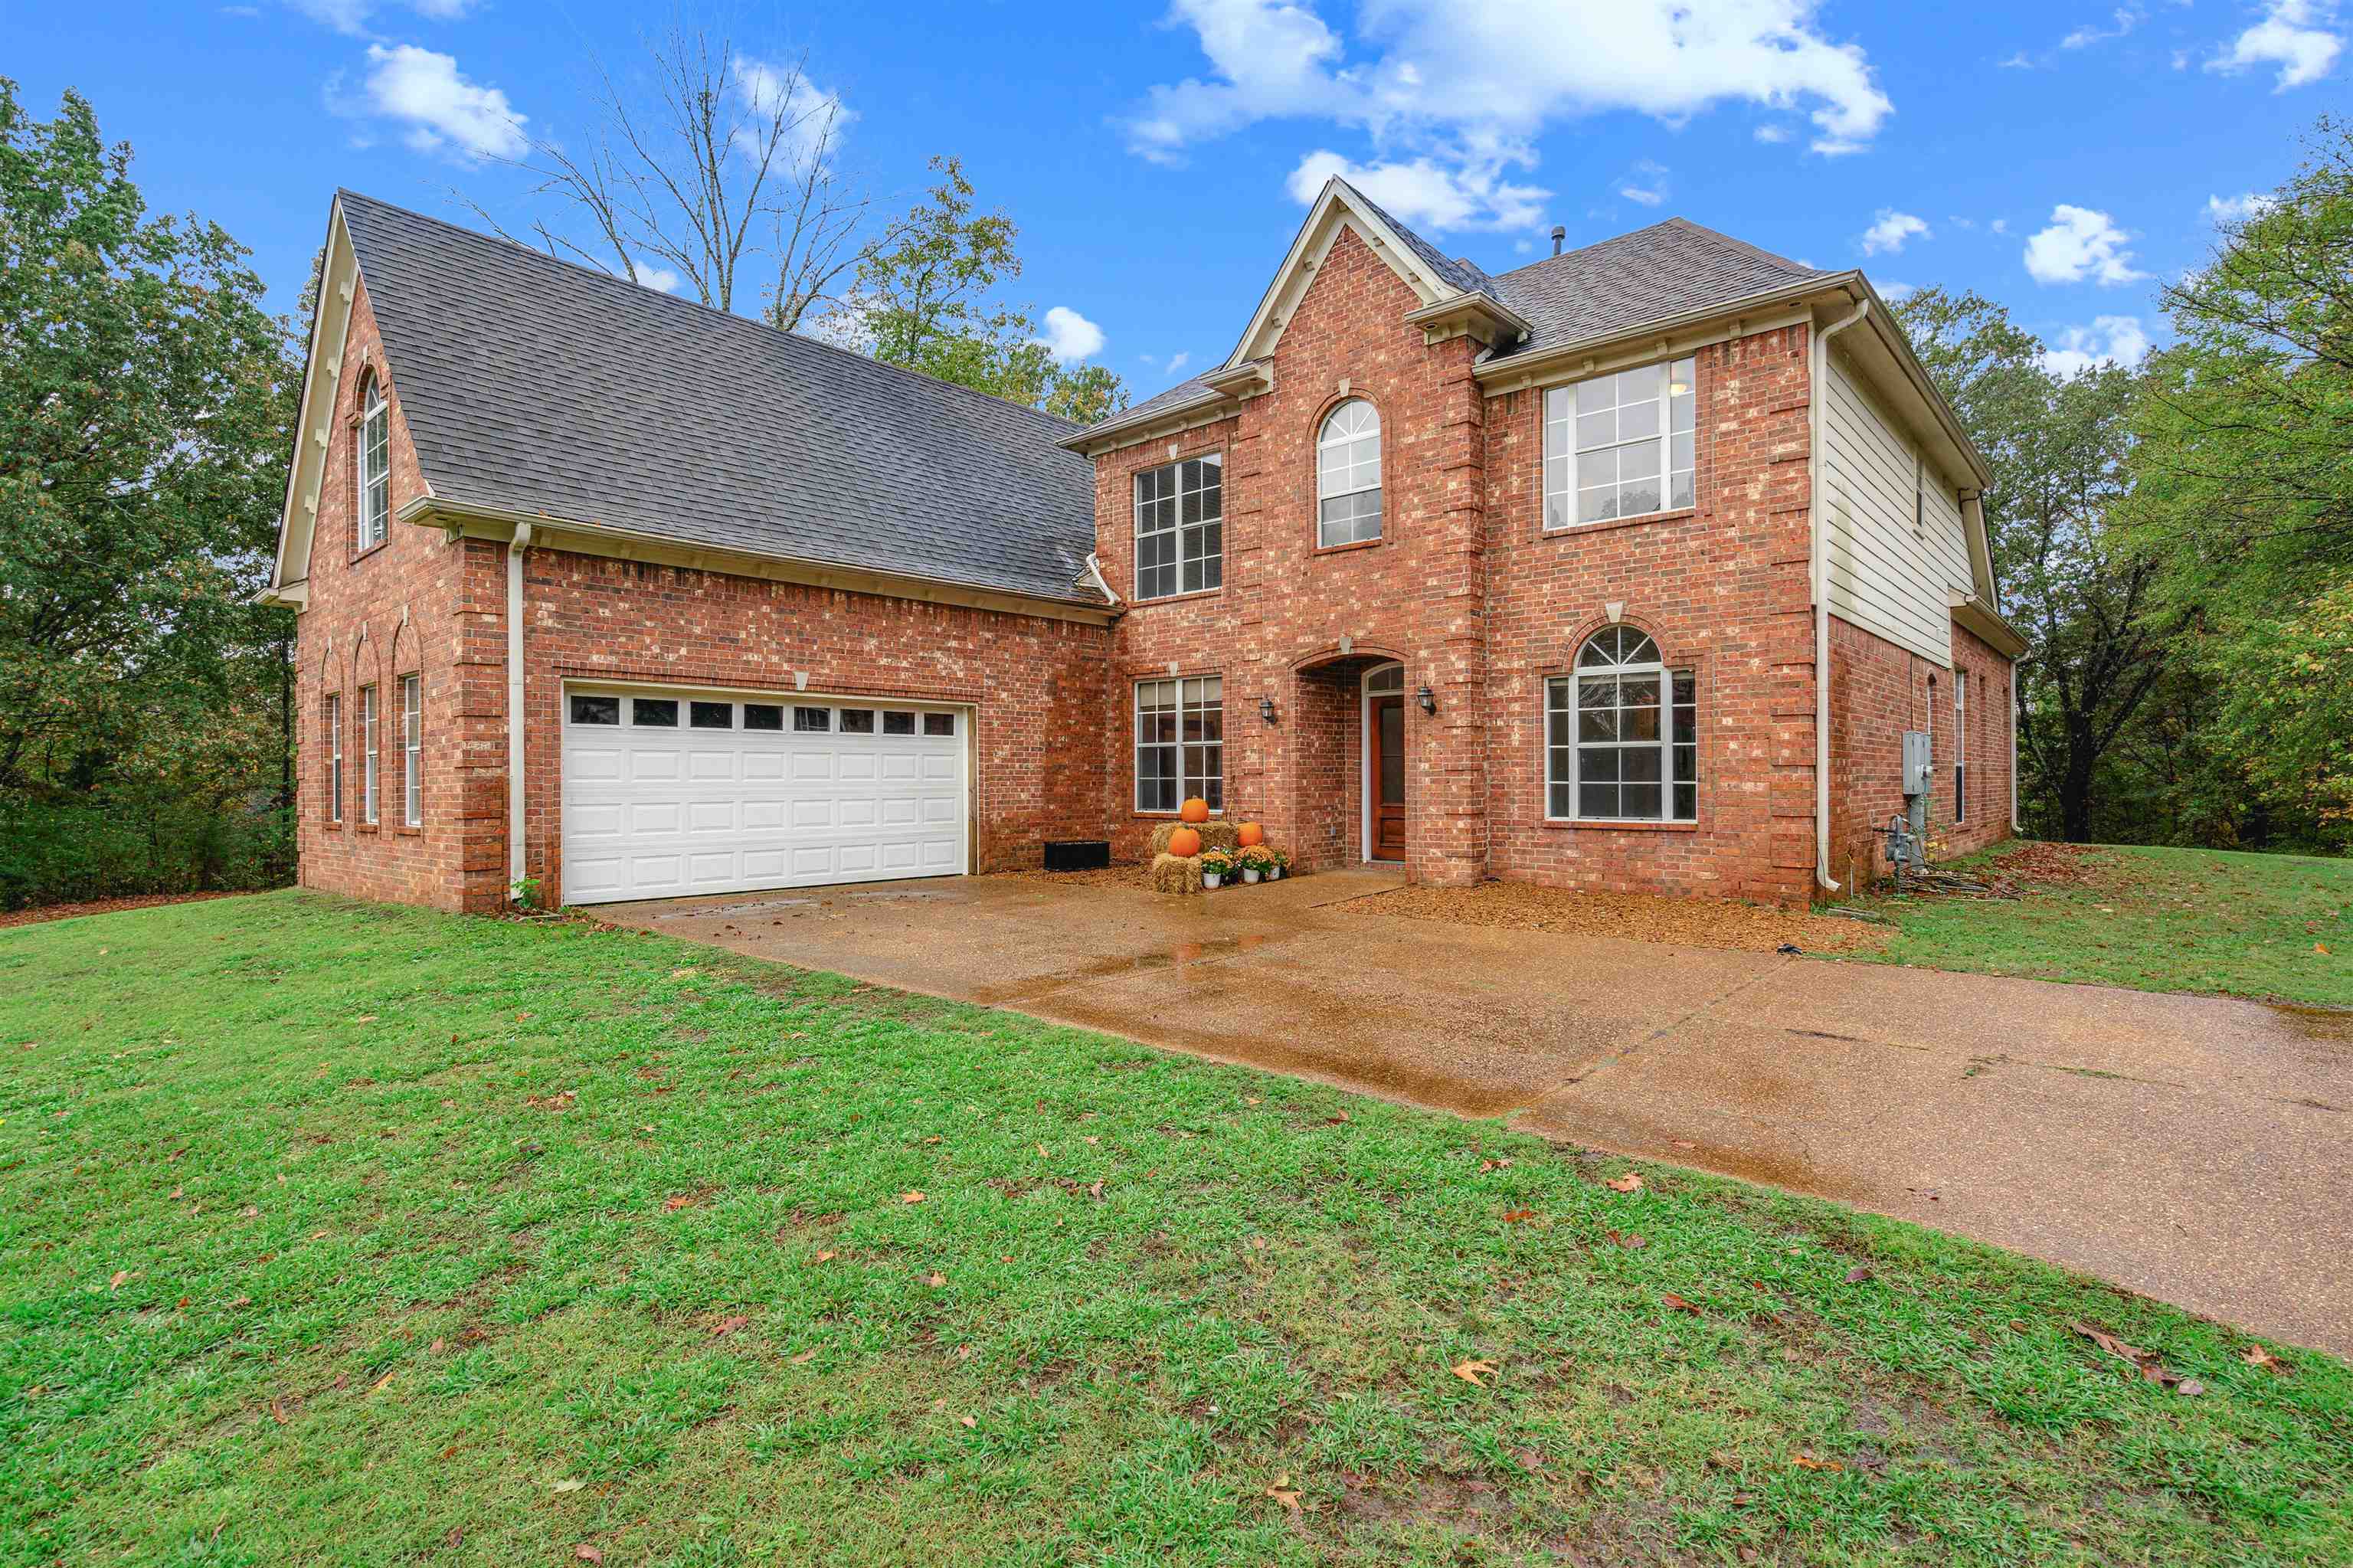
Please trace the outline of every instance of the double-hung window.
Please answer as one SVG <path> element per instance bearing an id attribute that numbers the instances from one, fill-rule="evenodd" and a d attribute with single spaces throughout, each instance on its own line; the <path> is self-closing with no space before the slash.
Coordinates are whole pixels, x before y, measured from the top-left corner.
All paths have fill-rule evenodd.
<path id="1" fill-rule="evenodd" d="M 323 699 L 322 718 L 327 762 L 327 821 L 340 824 L 343 819 L 344 785 L 343 773 L 344 761 L 343 738 L 341 725 L 340 694 L 327 694 Z"/>
<path id="2" fill-rule="evenodd" d="M 403 758 L 404 824 L 411 828 L 422 826 L 421 774 L 421 676 L 414 673 L 401 677 L 398 684 Z"/>
<path id="3" fill-rule="evenodd" d="M 365 391 L 363 417 L 358 438 L 359 548 L 364 550 L 385 542 L 388 533 L 389 507 L 388 408 L 378 382 L 372 378 Z"/>
<path id="4" fill-rule="evenodd" d="M 1651 638 L 1631 627 L 1606 627 L 1582 647 L 1573 673 L 1546 680 L 1546 815 L 1554 820 L 1696 821 L 1697 742 L 1695 679 L 1690 670 L 1667 670 Z"/>
<path id="5" fill-rule="evenodd" d="M 1546 390 L 1545 404 L 1545 528 L 1568 527 L 1691 507 L 1694 493 L 1695 364 L 1684 358 L 1637 367 Z"/>
<path id="6" fill-rule="evenodd" d="M 1219 676 L 1141 681 L 1135 688 L 1135 809 L 1140 812 L 1174 812 L 1187 798 L 1202 798 L 1213 810 L 1222 810 L 1222 683 Z"/>
<path id="7" fill-rule="evenodd" d="M 1356 397 L 1335 407 L 1321 427 L 1318 442 L 1318 547 L 1327 547 L 1377 540 L 1381 535 L 1382 497 L 1379 416 L 1369 401 Z"/>
<path id="8" fill-rule="evenodd" d="M 1134 478 L 1136 599 L 1145 599 L 1219 588 L 1222 582 L 1222 453 L 1211 452 L 1137 473 Z"/>
<path id="9" fill-rule="evenodd" d="M 378 821 L 378 702 L 376 685 L 369 684 L 361 689 L 364 764 L 362 823 L 373 825 Z"/>
<path id="10" fill-rule="evenodd" d="M 1954 779 L 1955 786 L 1954 821 L 1957 825 L 1965 820 L 1966 746 L 1968 687 L 1968 678 L 1966 671 L 1956 671 L 1954 690 L 1955 747 Z"/>

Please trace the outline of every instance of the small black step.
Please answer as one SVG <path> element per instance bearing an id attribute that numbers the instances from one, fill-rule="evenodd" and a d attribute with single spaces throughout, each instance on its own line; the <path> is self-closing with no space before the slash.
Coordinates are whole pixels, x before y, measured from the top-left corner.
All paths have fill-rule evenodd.
<path id="1" fill-rule="evenodd" d="M 1043 869 L 1048 872 L 1075 871 L 1105 868 L 1110 864 L 1110 841 L 1049 841 L 1044 843 Z"/>

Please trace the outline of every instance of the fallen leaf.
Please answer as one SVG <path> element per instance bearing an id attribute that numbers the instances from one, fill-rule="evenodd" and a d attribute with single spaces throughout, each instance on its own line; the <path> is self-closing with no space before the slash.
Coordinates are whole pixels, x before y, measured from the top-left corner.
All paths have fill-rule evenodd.
<path id="1" fill-rule="evenodd" d="M 749 1315 L 737 1314 L 725 1317 L 710 1330 L 711 1337 L 714 1339 L 726 1336 L 747 1326 L 751 1320 Z"/>
<path id="2" fill-rule="evenodd" d="M 447 1342 L 445 1339 L 438 1338 L 431 1342 L 429 1349 L 431 1352 L 438 1354 L 443 1352 L 446 1349 Z"/>
<path id="3" fill-rule="evenodd" d="M 696 1201 L 691 1194 L 679 1194 L 667 1199 L 663 1205 L 665 1212 L 676 1212 L 692 1204 Z"/>
<path id="4" fill-rule="evenodd" d="M 568 1478 L 554 1481 L 549 1489 L 559 1494 L 574 1492 L 583 1489 L 586 1484 L 586 1480 L 575 1478 Z"/>
<path id="5" fill-rule="evenodd" d="M 2068 1326 L 2072 1330 L 2092 1340 L 2103 1351 L 2135 1366 L 2154 1357 L 2155 1352 L 2142 1351 L 2117 1338 L 2077 1320 L 2071 1320 Z"/>
<path id="6" fill-rule="evenodd" d="M 1095 1201 L 1100 1202 L 1103 1200 L 1104 1192 L 1104 1182 L 1099 1180 L 1090 1184 L 1087 1190 L 1091 1197 Z"/>
<path id="7" fill-rule="evenodd" d="M 943 1141 L 941 1135 L 929 1135 L 923 1140 L 925 1145 L 936 1145 Z"/>
<path id="8" fill-rule="evenodd" d="M 1500 1217 L 1505 1224 L 1515 1224 L 1524 1223 L 1535 1217 L 1535 1211 L 1528 1209 L 1505 1210 Z"/>
<path id="9" fill-rule="evenodd" d="M 1620 1233 L 1613 1229 L 1607 1233 L 1610 1240 L 1622 1247 L 1631 1250 L 1641 1250 L 1648 1245 L 1646 1239 L 1638 1233 Z"/>
<path id="10" fill-rule="evenodd" d="M 1701 1308 L 1675 1293 L 1669 1292 L 1662 1295 L 1662 1301 L 1669 1309 L 1697 1315 L 1701 1314 Z"/>
<path id="11" fill-rule="evenodd" d="M 1644 1184 L 1642 1179 L 1638 1173 L 1629 1172 L 1620 1177 L 1610 1181 L 1606 1184 L 1610 1188 L 1620 1192 L 1630 1193 L 1641 1190 Z"/>
<path id="12" fill-rule="evenodd" d="M 1541 1474 L 1546 1466 L 1546 1457 L 1537 1450 L 1524 1447 L 1514 1451 L 1513 1457 L 1522 1469 L 1531 1474 Z"/>
<path id="13" fill-rule="evenodd" d="M 1793 1457 L 1793 1464 L 1799 1467 L 1819 1471 L 1837 1472 L 1843 1471 L 1846 1467 L 1843 1462 L 1832 1459 L 1820 1459 L 1802 1450 Z"/>
<path id="14" fill-rule="evenodd" d="M 791 1364 L 805 1364 L 816 1357 L 818 1353 L 818 1349 L 814 1347 L 790 1358 Z"/>
<path id="15" fill-rule="evenodd" d="M 1252 1250 L 1262 1251 L 1266 1250 L 1268 1244 L 1262 1236 L 1254 1235 L 1250 1238 L 1248 1244 Z"/>
<path id="16" fill-rule="evenodd" d="M 1266 1489 L 1266 1494 L 1293 1513 L 1302 1512 L 1301 1491 L 1292 1488 L 1290 1476 L 1286 1473 L 1277 1478 L 1274 1483 Z"/>
<path id="17" fill-rule="evenodd" d="M 935 1288 L 944 1287 L 947 1282 L 944 1274 L 934 1271 L 923 1277 L 923 1281 L 926 1286 Z"/>
<path id="18" fill-rule="evenodd" d="M 968 1429 L 976 1427 L 977 1423 L 976 1418 L 968 1414 L 960 1418 L 962 1425 Z"/>
<path id="19" fill-rule="evenodd" d="M 2325 956 L 2329 955 L 2332 950 L 2324 943 L 2316 940 L 2314 944 L 2314 951 L 2317 954 Z"/>
<path id="20" fill-rule="evenodd" d="M 290 1419 L 284 1402 L 284 1395 L 272 1398 L 269 1407 L 270 1414 L 276 1424 L 286 1425 Z"/>
<path id="21" fill-rule="evenodd" d="M 1851 1269 L 1846 1276 L 1847 1282 L 1851 1284 L 1862 1283 L 1873 1278 L 1873 1270 L 1867 1266 L 1859 1266 Z"/>
<path id="22" fill-rule="evenodd" d="M 600 1564 L 604 1559 L 602 1552 L 592 1544 L 581 1543 L 575 1547 L 574 1557 L 578 1561 L 594 1564 Z"/>
<path id="23" fill-rule="evenodd" d="M 1046 1146 L 1042 1142 L 1036 1145 L 1039 1157 L 1042 1160 L 1050 1159 L 1050 1155 Z"/>
<path id="24" fill-rule="evenodd" d="M 925 1201 L 925 1194 L 919 1191 L 911 1191 L 902 1193 L 900 1202 L 903 1204 L 911 1205 L 921 1203 Z"/>
<path id="25" fill-rule="evenodd" d="M 1326 1125 L 1348 1124 L 1351 1118 L 1347 1113 L 1339 1111 L 1326 1119 Z"/>
<path id="26" fill-rule="evenodd" d="M 2285 1367 L 2287 1363 L 2282 1359 L 2273 1355 L 2260 1345 L 2248 1347 L 2242 1353 L 2242 1360 L 2248 1365 L 2258 1368 Z"/>
<path id="27" fill-rule="evenodd" d="M 1695 1141 L 1679 1139 L 1672 1140 L 1673 1147 L 1686 1150 L 1696 1150 L 1699 1146 Z"/>
<path id="28" fill-rule="evenodd" d="M 386 1372 L 369 1387 L 368 1393 L 372 1394 L 384 1389 L 397 1376 L 397 1368 Z"/>
<path id="29" fill-rule="evenodd" d="M 2205 1391 L 2202 1382 L 2195 1378 L 2183 1378 L 2176 1386 L 2176 1392 L 2181 1395 L 2193 1397 L 2202 1394 Z"/>
<path id="30" fill-rule="evenodd" d="M 117 1270 L 111 1277 L 109 1283 L 110 1293 L 117 1292 L 131 1277 L 131 1274 L 127 1271 Z"/>
<path id="31" fill-rule="evenodd" d="M 1482 1380 L 1482 1376 L 1492 1376 L 1498 1370 L 1494 1364 L 1482 1360 L 1467 1360 L 1451 1367 L 1452 1374 L 1474 1386 L 1485 1387 L 1486 1383 Z"/>

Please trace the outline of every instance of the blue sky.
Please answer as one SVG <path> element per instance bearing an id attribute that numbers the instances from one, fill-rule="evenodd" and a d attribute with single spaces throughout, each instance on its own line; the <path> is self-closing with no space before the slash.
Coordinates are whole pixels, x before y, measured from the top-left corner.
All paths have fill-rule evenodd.
<path id="1" fill-rule="evenodd" d="M 1498 271 L 1544 253 L 1556 221 L 1577 245 L 1677 214 L 1822 267 L 1861 264 L 1884 290 L 1938 281 L 1997 297 L 2067 357 L 2137 354 L 2164 335 L 2155 289 L 2209 252 L 2214 212 L 2285 179 L 2312 120 L 2344 102 L 2346 33 L 2335 0 L 2089 0 L 1959 8 L 1775 0 L 1630 0 L 1548 5 L 1494 0 L 1183 0 L 1063 8 L 911 3 L 896 7 L 731 8 L 728 33 L 747 60 L 807 59 L 807 79 L 848 111 L 840 163 L 890 212 L 919 195 L 928 154 L 960 154 L 983 199 L 1018 220 L 1027 270 L 1013 297 L 1058 323 L 1060 347 L 1112 366 L 1143 396 L 1227 354 L 1324 173 L 1340 169 L 1447 249 Z M 525 175 L 495 161 L 528 132 L 575 146 L 588 122 L 590 52 L 627 77 L 657 10 L 583 1 L 544 8 L 513 0 L 311 0 L 159 6 L 5 0 L 5 60 L 41 118 L 69 85 L 91 98 L 109 138 L 131 140 L 151 205 L 210 217 L 252 248 L 278 309 L 291 309 L 337 185 L 470 223 L 454 191 L 517 227 L 539 212 Z"/>

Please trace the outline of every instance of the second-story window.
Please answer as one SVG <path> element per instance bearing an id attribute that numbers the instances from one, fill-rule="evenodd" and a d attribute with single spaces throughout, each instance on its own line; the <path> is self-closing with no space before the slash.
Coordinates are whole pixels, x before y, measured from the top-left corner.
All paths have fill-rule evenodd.
<path id="1" fill-rule="evenodd" d="M 1551 529 L 1631 517 L 1694 505 L 1695 361 L 1685 358 L 1637 367 L 1546 390 L 1545 405 L 1545 528 Z"/>
<path id="2" fill-rule="evenodd" d="M 1324 547 L 1377 540 L 1381 536 L 1380 419 L 1371 404 L 1358 397 L 1340 404 L 1327 417 L 1319 434 L 1317 451 L 1318 546 Z"/>
<path id="3" fill-rule="evenodd" d="M 1135 474 L 1135 597 L 1144 599 L 1219 588 L 1222 582 L 1222 454 L 1211 452 Z"/>
<path id="4" fill-rule="evenodd" d="M 359 508 L 359 548 L 364 550 L 384 543 L 388 534 L 389 508 L 388 408 L 378 380 L 371 377 L 364 392 L 364 412 L 357 440 L 357 483 Z"/>

